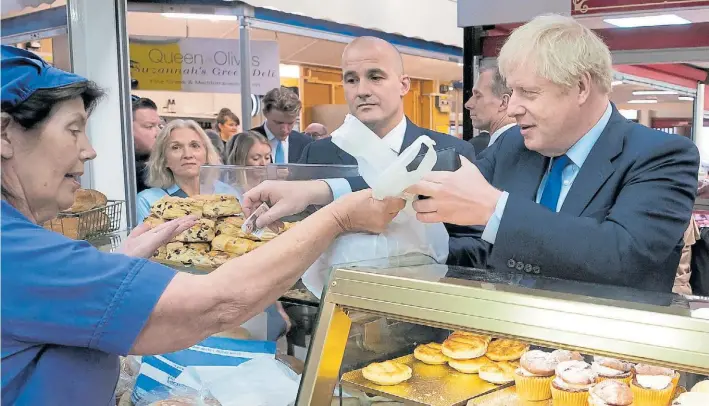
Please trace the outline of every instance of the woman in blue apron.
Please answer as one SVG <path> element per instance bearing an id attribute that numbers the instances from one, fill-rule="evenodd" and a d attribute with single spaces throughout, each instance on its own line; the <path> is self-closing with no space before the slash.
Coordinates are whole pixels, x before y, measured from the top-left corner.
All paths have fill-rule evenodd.
<path id="1" fill-rule="evenodd" d="M 166 266 L 141 259 L 196 222 L 190 215 L 154 228 L 136 227 L 118 253 L 102 253 L 85 242 L 72 240 L 39 226 L 73 204 L 85 163 L 97 157 L 85 132 L 88 115 L 103 93 L 95 84 L 79 76 L 52 67 L 30 52 L 2 45 L 0 58 L 2 89 L 1 146 L 2 166 L 1 259 L 1 290 L 2 405 L 116 405 L 113 395 L 119 373 L 119 355 L 165 353 L 187 348 L 216 333 L 238 326 L 273 302 L 295 282 L 340 233 L 351 231 L 381 232 L 403 206 L 403 200 L 374 201 L 370 192 L 354 193 L 319 210 L 291 230 L 258 250 L 230 261 L 208 275 L 179 274 Z M 278 196 L 256 196 L 253 206 L 263 199 L 278 204 Z"/>

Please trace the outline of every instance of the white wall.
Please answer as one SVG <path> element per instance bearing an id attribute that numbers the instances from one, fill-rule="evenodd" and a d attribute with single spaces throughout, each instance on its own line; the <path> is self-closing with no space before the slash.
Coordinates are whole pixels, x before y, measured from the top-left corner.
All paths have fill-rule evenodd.
<path id="1" fill-rule="evenodd" d="M 224 107 L 230 108 L 237 116 L 241 116 L 241 96 L 237 94 L 207 93 L 189 92 L 158 91 L 134 90 L 132 94 L 152 99 L 158 106 L 160 114 L 164 114 L 163 106 L 166 106 L 168 98 L 176 101 L 175 109 L 177 114 L 192 115 L 201 118 L 215 118 L 219 110 Z"/>

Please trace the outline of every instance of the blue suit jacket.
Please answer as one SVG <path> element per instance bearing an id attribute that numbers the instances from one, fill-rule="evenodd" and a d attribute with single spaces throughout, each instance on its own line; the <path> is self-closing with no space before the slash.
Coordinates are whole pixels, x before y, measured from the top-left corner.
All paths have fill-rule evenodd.
<path id="1" fill-rule="evenodd" d="M 450 263 L 477 267 L 514 268 L 550 277 L 624 286 L 657 291 L 671 291 L 683 244 L 682 238 L 691 214 L 696 193 L 699 156 L 696 146 L 687 138 L 650 129 L 625 119 L 614 107 L 610 120 L 576 177 L 559 213 L 554 213 L 535 202 L 537 191 L 548 165 L 549 159 L 526 148 L 518 127 L 514 127 L 478 158 L 476 164 L 487 180 L 494 186 L 510 194 L 500 225 L 494 247 L 478 238 L 455 242 L 465 246 L 451 249 L 461 256 L 448 258 Z"/>

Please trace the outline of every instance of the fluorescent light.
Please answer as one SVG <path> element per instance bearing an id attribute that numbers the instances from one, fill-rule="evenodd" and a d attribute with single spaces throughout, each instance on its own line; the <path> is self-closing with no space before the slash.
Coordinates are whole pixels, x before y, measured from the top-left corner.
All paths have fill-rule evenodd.
<path id="1" fill-rule="evenodd" d="M 233 15 L 216 15 L 204 14 L 182 13 L 160 13 L 164 17 L 170 18 L 193 19 L 201 20 L 220 21 L 234 21 L 238 20 L 238 17 Z"/>
<path id="2" fill-rule="evenodd" d="M 612 81 L 611 86 L 612 84 L 612 88 L 613 87 L 620 85 L 624 83 L 622 80 L 615 80 L 617 81 Z"/>
<path id="3" fill-rule="evenodd" d="M 297 79 L 300 78 L 300 68 L 298 65 L 294 65 L 280 64 L 279 67 L 280 78 L 293 78 Z"/>
<path id="4" fill-rule="evenodd" d="M 680 96 L 679 95 L 678 100 L 685 101 L 694 101 L 694 97 L 688 96 Z"/>
<path id="5" fill-rule="evenodd" d="M 665 15 L 653 15 L 638 17 L 616 18 L 603 20 L 607 23 L 618 27 L 627 28 L 657 26 L 676 25 L 691 24 L 690 21 L 673 14 L 669 14 Z"/>
<path id="6" fill-rule="evenodd" d="M 661 95 L 676 95 L 679 93 L 675 91 L 665 90 L 649 90 L 647 91 L 633 91 L 632 94 L 636 96 Z"/>
<path id="7" fill-rule="evenodd" d="M 620 112 L 619 113 L 627 119 L 632 120 L 637 120 L 638 116 L 638 110 L 626 110 L 622 109 L 618 111 Z"/>
<path id="8" fill-rule="evenodd" d="M 643 99 L 640 99 L 636 100 L 632 100 L 628 101 L 628 104 L 654 104 L 658 102 L 657 100 Z"/>

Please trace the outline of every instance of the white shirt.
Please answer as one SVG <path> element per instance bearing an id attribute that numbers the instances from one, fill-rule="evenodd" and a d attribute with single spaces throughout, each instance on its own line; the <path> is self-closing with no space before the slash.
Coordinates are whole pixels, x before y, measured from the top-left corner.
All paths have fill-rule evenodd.
<path id="1" fill-rule="evenodd" d="M 275 136 L 269 129 L 266 122 L 264 122 L 264 129 L 272 149 L 272 162 L 276 164 L 276 151 L 279 140 Z M 284 156 L 284 164 L 289 164 L 289 137 L 286 137 L 285 141 L 281 141 L 281 144 Z"/>
<path id="2" fill-rule="evenodd" d="M 512 127 L 516 125 L 516 123 L 511 123 L 500 128 L 493 133 L 490 137 L 489 144 L 488 142 L 488 147 L 492 146 L 495 142 L 502 134 L 503 133 Z"/>

